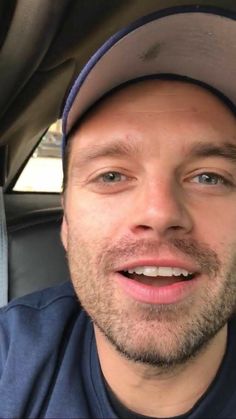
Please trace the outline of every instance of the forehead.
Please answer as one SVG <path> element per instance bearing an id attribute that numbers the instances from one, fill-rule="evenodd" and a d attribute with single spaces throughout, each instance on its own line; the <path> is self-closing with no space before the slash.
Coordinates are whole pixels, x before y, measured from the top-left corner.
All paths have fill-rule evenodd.
<path id="1" fill-rule="evenodd" d="M 104 134 L 114 133 L 123 128 L 124 131 L 131 127 L 133 123 L 136 128 L 142 130 L 148 120 L 149 125 L 156 129 L 159 122 L 168 128 L 172 125 L 175 131 L 179 129 L 178 124 L 189 126 L 191 119 L 196 125 L 206 124 L 213 125 L 217 129 L 222 129 L 222 126 L 231 128 L 233 123 L 235 130 L 235 117 L 231 109 L 218 97 L 208 90 L 195 84 L 187 82 L 168 80 L 147 80 L 130 84 L 113 92 L 97 103 L 86 115 L 74 134 L 75 143 L 80 147 L 86 146 L 87 142 L 100 141 L 101 136 L 105 141 Z"/>
<path id="2" fill-rule="evenodd" d="M 87 115 L 75 133 L 71 142 L 70 167 L 74 165 L 80 167 L 82 162 L 94 160 L 94 156 L 110 156 L 119 155 L 134 156 L 138 154 L 144 157 L 144 150 L 154 156 L 158 148 L 168 150 L 168 143 L 176 156 L 182 150 L 186 153 L 198 144 L 207 143 L 218 147 L 220 143 L 230 143 L 230 147 L 236 143 L 236 121 L 233 113 L 222 100 L 209 91 L 197 85 L 175 81 L 152 80 L 129 85 L 110 95 L 98 103 Z M 231 153 L 231 149 L 227 148 L 227 154 Z"/>
<path id="3" fill-rule="evenodd" d="M 85 116 L 79 127 L 100 119 L 108 119 L 115 115 L 120 115 L 124 118 L 126 114 L 150 114 L 153 112 L 157 115 L 162 113 L 198 111 L 216 113 L 223 116 L 228 115 L 235 118 L 233 111 L 221 98 L 209 90 L 203 87 L 193 83 L 173 80 L 161 80 L 156 79 L 141 81 L 129 84 L 115 90 L 107 95 L 95 105 Z"/>

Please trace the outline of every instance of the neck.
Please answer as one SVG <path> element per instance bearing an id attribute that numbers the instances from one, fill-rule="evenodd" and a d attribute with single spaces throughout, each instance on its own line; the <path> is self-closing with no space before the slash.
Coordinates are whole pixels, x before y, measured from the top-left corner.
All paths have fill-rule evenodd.
<path id="1" fill-rule="evenodd" d="M 193 406 L 205 392 L 213 380 L 218 370 L 223 358 L 225 352 L 227 337 L 227 325 L 222 329 L 218 333 L 211 341 L 208 346 L 193 359 L 183 365 L 164 370 L 156 367 L 148 366 L 131 361 L 127 359 L 115 349 L 101 332 L 95 327 L 95 333 L 99 357 L 102 371 L 109 385 L 120 401 L 128 408 L 139 414 L 156 417 L 169 417 L 183 414 L 190 410 Z"/>

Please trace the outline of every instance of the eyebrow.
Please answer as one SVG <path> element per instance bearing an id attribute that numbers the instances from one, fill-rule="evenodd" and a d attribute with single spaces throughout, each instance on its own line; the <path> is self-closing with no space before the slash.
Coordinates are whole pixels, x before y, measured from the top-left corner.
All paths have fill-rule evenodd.
<path id="1" fill-rule="evenodd" d="M 220 145 L 215 145 L 211 143 L 200 142 L 200 143 L 195 144 L 191 149 L 189 153 L 190 157 L 195 158 L 219 157 L 222 158 L 227 159 L 233 162 L 234 164 L 236 161 L 236 145 L 227 142 Z"/>
<path id="2" fill-rule="evenodd" d="M 112 142 L 89 146 L 82 148 L 78 153 L 76 160 L 76 165 L 80 167 L 100 158 L 109 157 L 122 157 L 136 155 L 140 152 L 141 147 L 138 143 L 131 140 L 132 139 L 127 139 L 127 142 L 117 139 Z"/>
<path id="3" fill-rule="evenodd" d="M 76 157 L 75 162 L 75 167 L 79 167 L 86 166 L 90 162 L 106 157 L 130 157 L 139 154 L 141 151 L 141 144 L 129 138 L 126 142 L 122 140 L 117 139 L 112 142 L 89 146 L 85 147 L 81 149 Z M 234 163 L 236 163 L 236 144 L 226 142 L 220 145 L 215 145 L 211 143 L 199 142 L 193 145 L 187 153 L 188 157 L 193 159 L 197 158 L 220 157 L 220 158 L 229 160 Z"/>

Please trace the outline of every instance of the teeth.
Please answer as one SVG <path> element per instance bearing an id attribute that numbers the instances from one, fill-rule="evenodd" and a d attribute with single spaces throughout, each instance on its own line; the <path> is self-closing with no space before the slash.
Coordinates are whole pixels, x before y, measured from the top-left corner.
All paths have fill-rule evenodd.
<path id="1" fill-rule="evenodd" d="M 134 273 L 139 275 L 143 275 L 151 277 L 162 276 L 164 277 L 177 276 L 183 275 L 185 278 L 193 273 L 187 271 L 187 270 L 175 267 L 166 267 L 146 266 L 142 266 L 131 269 L 127 271 L 130 275 Z"/>

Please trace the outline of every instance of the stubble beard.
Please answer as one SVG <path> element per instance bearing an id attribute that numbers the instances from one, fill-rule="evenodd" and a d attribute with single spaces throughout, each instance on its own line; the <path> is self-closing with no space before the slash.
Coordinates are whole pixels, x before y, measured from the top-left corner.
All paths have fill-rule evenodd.
<path id="1" fill-rule="evenodd" d="M 118 261 L 125 261 L 129 258 L 151 252 L 158 252 L 157 244 L 153 241 L 140 241 L 133 243 L 124 240 L 118 244 L 111 246 L 108 240 L 103 246 L 100 241 L 91 243 L 77 238 L 73 231 L 69 235 L 68 258 L 72 281 L 77 295 L 83 307 L 98 328 L 118 352 L 130 360 L 166 370 L 181 365 L 194 358 L 199 352 L 204 350 L 213 337 L 221 330 L 236 311 L 236 254 L 235 250 L 223 268 L 216 253 L 204 245 L 188 240 L 173 240 L 167 245 L 192 258 L 207 276 L 207 282 L 202 284 L 202 288 L 198 293 L 180 303 L 168 305 L 156 305 L 144 304 L 126 299 L 124 300 L 115 283 L 109 279 L 109 273 Z"/>

